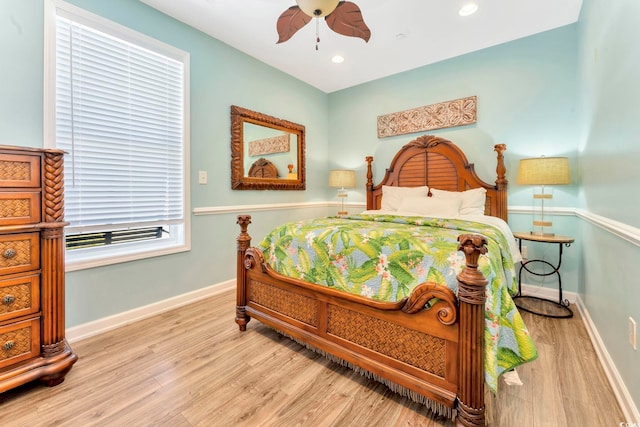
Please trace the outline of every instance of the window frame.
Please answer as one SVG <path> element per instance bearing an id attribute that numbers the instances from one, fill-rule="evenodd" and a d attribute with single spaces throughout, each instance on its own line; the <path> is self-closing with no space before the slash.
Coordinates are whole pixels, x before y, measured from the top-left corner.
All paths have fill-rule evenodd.
<path id="1" fill-rule="evenodd" d="M 44 148 L 56 148 L 56 18 L 58 14 L 72 19 L 97 30 L 144 48 L 161 54 L 183 63 L 183 148 L 183 222 L 176 224 L 165 225 L 171 232 L 171 237 L 91 248 L 66 250 L 66 271 L 73 271 L 183 252 L 191 250 L 190 215 L 190 131 L 190 102 L 189 98 L 190 90 L 190 57 L 189 53 L 61 0 L 45 0 L 44 86 L 43 125 Z"/>

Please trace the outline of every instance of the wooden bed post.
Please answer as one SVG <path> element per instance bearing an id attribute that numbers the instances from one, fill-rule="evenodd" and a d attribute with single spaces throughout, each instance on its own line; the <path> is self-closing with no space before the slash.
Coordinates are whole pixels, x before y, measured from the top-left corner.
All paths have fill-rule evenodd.
<path id="1" fill-rule="evenodd" d="M 488 282 L 477 268 L 479 256 L 487 252 L 486 239 L 478 235 L 463 234 L 458 237 L 459 244 L 458 249 L 464 252 L 466 259 L 466 266 L 457 277 L 458 283 L 459 315 L 460 319 L 459 330 L 459 359 L 460 365 L 456 425 L 461 426 L 483 426 L 485 422 L 484 383 L 484 368 L 485 292 Z"/>
<path id="2" fill-rule="evenodd" d="M 495 182 L 497 190 L 497 197 L 498 199 L 496 204 L 498 212 L 498 216 L 502 218 L 506 223 L 508 218 L 507 193 L 507 187 L 508 181 L 506 178 L 506 170 L 503 153 L 506 149 L 506 144 L 495 144 L 494 149 L 497 153 L 497 164 L 496 168 L 497 178 Z"/>
<path id="3" fill-rule="evenodd" d="M 245 308 L 246 304 L 246 270 L 244 266 L 244 256 L 251 243 L 251 237 L 247 231 L 248 226 L 251 222 L 251 215 L 238 215 L 236 223 L 240 225 L 241 231 L 237 239 L 237 291 L 236 314 L 235 321 L 239 326 L 240 331 L 246 331 L 246 326 L 250 319 L 246 314 Z"/>
<path id="4" fill-rule="evenodd" d="M 373 206 L 373 196 L 372 192 L 373 184 L 373 179 L 372 166 L 373 156 L 366 156 L 365 161 L 366 159 L 367 165 L 367 181 L 366 185 L 367 203 L 367 209 L 376 209 L 376 207 L 370 207 Z"/>

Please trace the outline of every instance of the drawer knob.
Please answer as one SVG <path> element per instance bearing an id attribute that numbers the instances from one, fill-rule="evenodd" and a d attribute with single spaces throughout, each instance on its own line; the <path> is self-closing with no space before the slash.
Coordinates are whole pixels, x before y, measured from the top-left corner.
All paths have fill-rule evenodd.
<path id="1" fill-rule="evenodd" d="M 10 248 L 9 248 L 5 250 L 3 254 L 3 257 L 8 259 L 12 258 L 16 255 L 16 251 L 14 249 Z"/>
<path id="2" fill-rule="evenodd" d="M 2 302 L 4 305 L 8 305 L 12 304 L 15 300 L 15 298 L 14 296 L 9 294 L 10 295 L 5 295 L 2 300 Z"/>
<path id="3" fill-rule="evenodd" d="M 8 351 L 12 349 L 14 346 L 14 341 L 7 341 L 3 346 L 4 350 Z"/>

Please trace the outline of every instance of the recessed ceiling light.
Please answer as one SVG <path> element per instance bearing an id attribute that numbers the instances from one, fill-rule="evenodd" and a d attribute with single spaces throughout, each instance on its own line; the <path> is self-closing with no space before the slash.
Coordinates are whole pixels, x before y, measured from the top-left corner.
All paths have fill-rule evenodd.
<path id="1" fill-rule="evenodd" d="M 478 9 L 478 5 L 474 3 L 469 3 L 460 8 L 459 13 L 460 16 L 467 16 L 471 15 L 477 11 Z"/>
<path id="2" fill-rule="evenodd" d="M 343 62 L 345 58 L 339 55 L 336 55 L 331 58 L 331 60 L 332 62 L 338 64 Z"/>

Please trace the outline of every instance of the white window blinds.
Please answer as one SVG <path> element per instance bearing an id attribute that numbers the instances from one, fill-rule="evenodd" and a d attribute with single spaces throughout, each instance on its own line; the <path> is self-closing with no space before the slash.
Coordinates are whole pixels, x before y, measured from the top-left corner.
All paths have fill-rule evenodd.
<path id="1" fill-rule="evenodd" d="M 65 161 L 65 219 L 71 223 L 68 232 L 83 230 L 102 230 L 159 224 L 170 224 L 183 221 L 184 203 L 183 181 L 184 171 L 184 113 L 184 63 L 93 29 L 58 15 L 56 22 L 56 146 L 68 152 Z"/>

